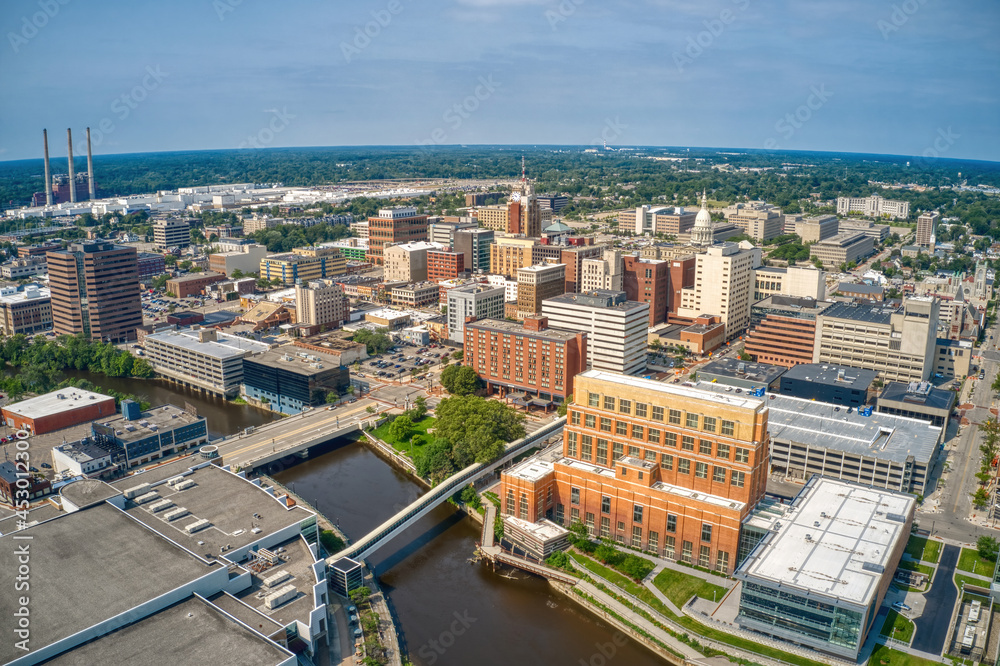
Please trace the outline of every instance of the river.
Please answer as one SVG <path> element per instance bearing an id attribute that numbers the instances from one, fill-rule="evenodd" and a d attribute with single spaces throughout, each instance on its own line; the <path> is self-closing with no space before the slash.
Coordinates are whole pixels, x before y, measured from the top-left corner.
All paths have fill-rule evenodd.
<path id="1" fill-rule="evenodd" d="M 614 628 L 595 618 L 572 601 L 551 589 L 544 580 L 518 571 L 512 581 L 492 572 L 486 565 L 468 563 L 480 534 L 480 525 L 450 505 L 444 503 L 369 558 L 398 615 L 411 660 L 418 666 L 453 666 L 507 664 L 655 666 L 663 663 L 650 652 L 630 641 L 616 645 Z M 359 443 L 349 443 L 276 474 L 276 478 L 304 499 L 315 504 L 351 538 L 359 538 L 420 496 L 425 490 Z M 462 630 L 452 635 L 452 627 Z"/>

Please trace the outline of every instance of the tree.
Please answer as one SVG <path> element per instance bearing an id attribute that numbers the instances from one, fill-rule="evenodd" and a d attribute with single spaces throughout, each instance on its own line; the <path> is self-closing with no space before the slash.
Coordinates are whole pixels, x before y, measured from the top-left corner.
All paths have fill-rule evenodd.
<path id="1" fill-rule="evenodd" d="M 435 480 L 444 479 L 457 469 L 452 457 L 452 446 L 450 442 L 441 438 L 437 438 L 415 451 L 414 456 L 414 462 L 418 475 Z"/>
<path id="2" fill-rule="evenodd" d="M 463 360 L 464 356 L 464 350 L 458 350 L 450 354 L 452 358 L 459 361 Z"/>
<path id="3" fill-rule="evenodd" d="M 471 367 L 462 365 L 454 365 L 446 367 L 441 373 L 440 378 L 441 385 L 451 394 L 461 396 L 473 394 L 480 386 L 481 382 L 479 377 Z"/>
<path id="4" fill-rule="evenodd" d="M 568 409 L 568 405 L 572 402 L 573 398 L 572 393 L 557 407 L 557 414 L 560 418 L 566 416 Z"/>
<path id="5" fill-rule="evenodd" d="M 978 508 L 982 508 L 988 505 L 990 499 L 989 494 L 984 488 L 980 487 L 972 495 L 974 505 Z"/>
<path id="6" fill-rule="evenodd" d="M 388 431 L 389 436 L 398 442 L 404 442 L 408 440 L 412 434 L 413 430 L 413 423 L 407 415 L 403 414 L 395 418 L 390 425 Z"/>
<path id="7" fill-rule="evenodd" d="M 480 463 L 495 460 L 504 450 L 507 443 L 524 436 L 524 416 L 500 402 L 469 395 L 451 397 L 442 401 L 436 410 L 435 434 L 452 444 L 452 458 L 459 469 L 475 462 Z"/>
<path id="8" fill-rule="evenodd" d="M 354 334 L 353 341 L 366 345 L 367 353 L 372 356 L 383 353 L 392 347 L 392 341 L 388 334 L 387 329 L 380 329 L 373 331 L 367 329 L 363 329 Z"/>
<path id="9" fill-rule="evenodd" d="M 360 586 L 350 591 L 349 596 L 350 600 L 356 605 L 360 605 L 367 601 L 370 595 L 371 591 L 367 586 Z"/>
<path id="10" fill-rule="evenodd" d="M 655 352 L 659 351 L 663 345 L 659 338 L 655 338 L 652 343 L 648 344 L 650 349 Z"/>
<path id="11" fill-rule="evenodd" d="M 995 537 L 983 535 L 979 537 L 977 541 L 977 551 L 980 558 L 993 562 L 996 562 L 1000 548 L 1000 544 Z"/>
<path id="12" fill-rule="evenodd" d="M 339 399 L 338 395 L 335 391 L 331 391 L 326 393 L 325 400 L 327 404 L 332 404 L 336 403 Z"/>
<path id="13" fill-rule="evenodd" d="M 230 276 L 234 279 L 239 279 L 245 276 L 243 271 L 239 269 L 235 269 Z"/>

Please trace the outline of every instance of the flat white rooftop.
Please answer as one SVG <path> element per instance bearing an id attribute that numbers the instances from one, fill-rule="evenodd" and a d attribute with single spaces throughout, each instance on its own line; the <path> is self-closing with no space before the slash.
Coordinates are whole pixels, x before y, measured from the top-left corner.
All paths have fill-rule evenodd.
<path id="1" fill-rule="evenodd" d="M 529 481 L 537 481 L 553 471 L 553 463 L 547 461 L 530 458 L 508 471 L 506 475 Z"/>
<path id="2" fill-rule="evenodd" d="M 62 389 L 13 404 L 4 407 L 4 411 L 24 417 L 33 419 L 82 408 L 100 401 L 112 400 L 113 397 L 82 389 L 69 387 Z"/>
<path id="3" fill-rule="evenodd" d="M 907 522 L 914 509 L 915 500 L 912 496 L 839 480 L 815 476 L 802 490 L 784 514 L 777 519 L 764 539 L 738 569 L 736 577 L 804 595 L 819 595 L 865 607 L 872 602 L 883 575 L 893 575 L 887 569 L 892 551 L 909 536 Z"/>
<path id="4" fill-rule="evenodd" d="M 523 532 L 533 536 L 543 542 L 558 538 L 564 535 L 568 534 L 568 530 L 551 521 L 544 519 L 534 523 L 512 516 L 506 516 L 503 521 L 510 524 Z"/>
<path id="5" fill-rule="evenodd" d="M 669 384 L 659 381 L 643 379 L 638 377 L 597 370 L 588 370 L 577 377 L 593 378 L 668 396 L 691 397 L 729 406 L 757 411 L 765 405 L 765 400 L 743 393 L 720 393 L 714 390 L 685 383 L 680 385 Z"/>

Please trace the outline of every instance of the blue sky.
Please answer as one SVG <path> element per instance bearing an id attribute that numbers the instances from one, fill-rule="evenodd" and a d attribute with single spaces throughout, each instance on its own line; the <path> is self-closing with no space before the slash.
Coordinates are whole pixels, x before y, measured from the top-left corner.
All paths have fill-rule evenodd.
<path id="1" fill-rule="evenodd" d="M 999 160 L 1000 156 L 1000 5 L 994 0 L 617 0 L 377 0 L 353 1 L 173 0 L 166 2 L 99 0 L 5 0 L 0 18 L 4 42 L 0 45 L 0 160 L 41 157 L 40 129 L 49 128 L 52 156 L 65 156 L 65 127 L 73 127 L 76 141 L 92 126 L 95 154 L 217 148 L 439 143 L 567 144 L 668 145 L 825 150 Z"/>

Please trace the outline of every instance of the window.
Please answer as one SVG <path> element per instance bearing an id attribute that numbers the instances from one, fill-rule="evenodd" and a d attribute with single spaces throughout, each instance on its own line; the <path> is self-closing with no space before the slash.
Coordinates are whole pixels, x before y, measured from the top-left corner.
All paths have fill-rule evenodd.
<path id="1" fill-rule="evenodd" d="M 717 424 L 717 420 L 715 417 L 711 417 L 705 416 L 703 419 L 703 429 L 710 432 L 716 432 Z"/>
<path id="2" fill-rule="evenodd" d="M 621 475 L 622 477 L 626 477 L 627 475 L 627 468 L 623 466 L 622 468 L 621 466 Z"/>
<path id="3" fill-rule="evenodd" d="M 676 540 L 674 536 L 665 536 L 664 543 L 664 557 L 671 559 L 675 559 L 676 557 L 675 546 L 676 548 Z"/>
<path id="4" fill-rule="evenodd" d="M 597 459 L 594 461 L 600 464 L 607 465 L 608 463 L 607 457 L 608 455 L 608 440 L 597 438 Z"/>
<path id="5" fill-rule="evenodd" d="M 658 444 L 660 441 L 660 430 L 650 428 L 647 433 L 649 442 Z"/>
<path id="6" fill-rule="evenodd" d="M 635 408 L 635 416 L 642 418 L 647 418 L 647 405 L 643 403 L 636 403 Z"/>
<path id="7" fill-rule="evenodd" d="M 686 475 L 690 473 L 690 460 L 682 458 L 678 458 L 678 473 Z"/>
<path id="8" fill-rule="evenodd" d="M 696 478 L 702 479 L 706 479 L 708 476 L 708 467 L 707 463 L 697 462 L 696 465 Z"/>
<path id="9" fill-rule="evenodd" d="M 646 450 L 644 454 L 644 459 L 649 462 L 651 462 L 655 464 L 657 456 L 656 452 L 652 450 Z"/>
<path id="10" fill-rule="evenodd" d="M 634 505 L 633 510 L 633 522 L 638 523 L 642 523 L 643 515 L 643 507 L 640 505 Z"/>
<path id="11" fill-rule="evenodd" d="M 593 393 L 589 393 L 588 398 L 588 406 L 593 407 L 600 407 L 600 398 L 599 394 Z"/>
<path id="12" fill-rule="evenodd" d="M 591 461 L 592 459 L 592 437 L 588 435 L 582 435 L 580 439 L 581 445 L 581 459 Z"/>
<path id="13" fill-rule="evenodd" d="M 596 425 L 596 419 L 595 415 L 591 414 L 586 414 L 584 421 L 586 427 L 590 428 L 594 428 Z"/>
<path id="14" fill-rule="evenodd" d="M 610 514 L 611 506 L 611 501 L 610 497 L 604 496 L 602 498 L 601 509 L 601 513 L 606 514 Z"/>
<path id="15" fill-rule="evenodd" d="M 681 449 L 687 451 L 694 451 L 694 437 L 690 436 L 682 436 L 682 444 Z"/>
<path id="16" fill-rule="evenodd" d="M 608 538 L 610 535 L 610 517 L 601 517 L 601 525 L 600 536 L 603 538 Z"/>
<path id="17" fill-rule="evenodd" d="M 643 473 L 642 471 L 638 471 L 637 473 L 637 477 L 639 481 L 643 480 Z"/>
<path id="18" fill-rule="evenodd" d="M 631 414 L 631 400 L 619 399 L 619 412 L 625 414 Z"/>
<path id="19" fill-rule="evenodd" d="M 639 526 L 633 526 L 632 531 L 632 537 L 631 544 L 633 548 L 641 549 L 642 541 L 642 528 Z"/>
<path id="20" fill-rule="evenodd" d="M 711 542 L 712 538 L 712 525 L 703 522 L 701 532 L 701 541 L 706 542 Z"/>
<path id="21" fill-rule="evenodd" d="M 683 541 L 681 560 L 685 562 L 691 563 L 692 559 L 693 544 L 689 541 Z"/>
<path id="22" fill-rule="evenodd" d="M 506 499 L 506 513 L 509 515 L 514 515 L 515 511 L 515 499 L 513 490 L 508 488 Z"/>
<path id="23" fill-rule="evenodd" d="M 640 457 L 640 448 L 636 446 L 630 445 L 628 448 L 628 452 L 629 456 L 637 458 Z"/>
<path id="24" fill-rule="evenodd" d="M 555 518 L 556 522 L 560 524 L 564 524 L 565 515 L 564 511 L 564 507 L 561 503 L 557 503 L 555 509 Z"/>
<path id="25" fill-rule="evenodd" d="M 721 430 L 721 434 L 725 436 L 734 436 L 735 430 L 735 423 L 732 421 L 722 420 Z"/>
<path id="26" fill-rule="evenodd" d="M 612 422 L 610 418 L 604 417 L 600 417 L 600 430 L 607 432 L 611 432 L 612 428 Z"/>
<path id="27" fill-rule="evenodd" d="M 612 396 L 605 396 L 604 401 L 604 409 L 607 410 L 613 411 L 615 407 L 615 398 Z"/>
<path id="28" fill-rule="evenodd" d="M 732 486 L 741 488 L 744 487 L 745 481 L 745 473 L 743 472 L 733 470 L 730 475 L 731 481 L 730 481 Z"/>
<path id="29" fill-rule="evenodd" d="M 730 456 L 730 444 L 717 443 L 716 450 L 716 456 L 719 458 L 728 460 Z"/>
<path id="30" fill-rule="evenodd" d="M 522 493 L 520 498 L 519 505 L 519 517 L 524 520 L 528 520 L 528 503 L 527 496 Z"/>
<path id="31" fill-rule="evenodd" d="M 580 490 L 577 488 L 571 488 L 571 504 L 580 504 Z"/>
<path id="32" fill-rule="evenodd" d="M 618 521 L 617 524 L 617 531 L 620 532 L 624 532 L 625 528 L 625 523 L 622 521 Z"/>
<path id="33" fill-rule="evenodd" d="M 699 558 L 698 563 L 700 567 L 709 568 L 711 563 L 711 547 L 703 545 L 704 546 L 700 546 Z"/>
<path id="34" fill-rule="evenodd" d="M 676 533 L 677 525 L 677 516 L 672 514 L 667 516 L 667 520 L 666 527 L 667 531 L 671 533 Z"/>
<path id="35" fill-rule="evenodd" d="M 665 470 L 673 470 L 674 463 L 674 459 L 672 455 L 662 454 L 661 457 L 661 467 Z"/>
<path id="36" fill-rule="evenodd" d="M 643 439 L 644 431 L 643 426 L 633 424 L 631 430 L 631 437 L 634 439 Z"/>
<path id="37" fill-rule="evenodd" d="M 676 448 L 677 444 L 677 437 L 676 433 L 670 432 L 664 432 L 664 445 L 669 447 Z"/>
<path id="38" fill-rule="evenodd" d="M 614 460 L 617 460 L 624 455 L 623 450 L 623 444 L 619 442 L 612 442 L 613 450 L 613 456 Z"/>
<path id="39" fill-rule="evenodd" d="M 594 514 L 588 511 L 585 515 L 585 524 L 587 528 L 589 535 L 594 536 L 595 518 Z"/>
<path id="40" fill-rule="evenodd" d="M 729 552 L 719 550 L 717 553 L 715 569 L 720 572 L 726 573 L 728 572 Z"/>
<path id="41" fill-rule="evenodd" d="M 628 423 L 621 421 L 616 422 L 616 434 L 622 436 L 628 436 Z"/>
<path id="42" fill-rule="evenodd" d="M 720 483 L 725 483 L 726 479 L 726 468 L 718 466 L 714 466 L 713 471 L 713 482 Z"/>
<path id="43" fill-rule="evenodd" d="M 572 411 L 570 421 L 571 425 L 580 425 L 580 413 L 576 411 Z"/>
<path id="44" fill-rule="evenodd" d="M 567 443 L 567 455 L 574 458 L 577 457 L 577 438 L 578 436 L 576 432 L 571 431 L 568 436 Z"/>
<path id="45" fill-rule="evenodd" d="M 648 534 L 648 549 L 654 552 L 658 550 L 659 545 L 658 532 L 654 531 L 650 531 Z"/>
<path id="46" fill-rule="evenodd" d="M 652 406 L 652 420 L 662 422 L 664 419 L 664 407 Z"/>
<path id="47" fill-rule="evenodd" d="M 740 463 L 748 463 L 749 459 L 749 449 L 739 447 L 735 447 L 735 462 Z"/>
<path id="48" fill-rule="evenodd" d="M 679 410 L 669 409 L 669 423 L 677 425 L 680 425 L 681 421 L 681 413 Z"/>
<path id="49" fill-rule="evenodd" d="M 571 525 L 580 522 L 580 509 L 573 507 L 575 508 L 571 508 Z"/>
<path id="50" fill-rule="evenodd" d="M 712 452 L 712 442 L 708 440 L 699 440 L 699 453 L 702 455 L 706 455 L 710 456 Z"/>
<path id="51" fill-rule="evenodd" d="M 700 418 L 698 414 L 687 413 L 685 423 L 686 427 L 694 429 L 698 429 L 699 425 Z"/>

